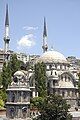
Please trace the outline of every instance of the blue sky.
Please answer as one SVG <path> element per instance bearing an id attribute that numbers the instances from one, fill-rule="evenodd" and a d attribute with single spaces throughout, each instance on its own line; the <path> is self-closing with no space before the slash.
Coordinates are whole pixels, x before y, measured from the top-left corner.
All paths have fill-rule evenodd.
<path id="1" fill-rule="evenodd" d="M 78 57 L 76 58 L 80 58 L 80 0 L 0 0 L 0 48 L 3 48 L 4 40 L 3 42 L 4 33 L 5 25 L 4 27 L 5 17 L 5 11 L 6 3 L 8 3 L 9 8 L 9 12 L 10 30 L 10 49 L 16 51 L 18 51 L 30 54 L 42 54 L 42 39 L 43 25 L 43 21 L 44 15 L 46 18 L 48 34 L 48 39 L 47 37 L 49 49 L 50 51 L 52 45 L 53 47 L 53 49 L 58 51 L 64 54 L 65 57 L 70 56 L 72 55 Z"/>

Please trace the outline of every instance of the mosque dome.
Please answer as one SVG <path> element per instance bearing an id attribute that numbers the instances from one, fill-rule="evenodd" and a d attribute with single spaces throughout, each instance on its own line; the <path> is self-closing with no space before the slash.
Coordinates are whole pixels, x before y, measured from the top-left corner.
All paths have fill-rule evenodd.
<path id="1" fill-rule="evenodd" d="M 63 63 L 67 63 L 67 61 L 63 54 L 62 54 L 59 52 L 52 50 L 53 51 L 48 51 L 44 53 L 43 54 L 39 59 L 39 62 L 49 63 L 56 62 Z"/>
<path id="2" fill-rule="evenodd" d="M 59 88 L 74 88 L 74 84 L 71 82 L 66 82 L 60 81 L 59 84 Z"/>
<path id="3" fill-rule="evenodd" d="M 14 76 L 24 76 L 25 75 L 22 71 L 18 71 L 14 73 Z"/>

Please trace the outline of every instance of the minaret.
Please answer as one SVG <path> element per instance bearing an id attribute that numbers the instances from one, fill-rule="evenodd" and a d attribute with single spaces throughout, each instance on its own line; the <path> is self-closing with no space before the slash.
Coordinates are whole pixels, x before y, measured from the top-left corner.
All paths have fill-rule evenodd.
<path id="1" fill-rule="evenodd" d="M 10 39 L 9 34 L 9 23 L 8 10 L 8 5 L 6 5 L 6 12 L 5 25 L 5 29 L 4 42 L 4 51 L 6 54 L 9 50 L 9 43 Z"/>
<path id="2" fill-rule="evenodd" d="M 47 34 L 46 23 L 45 16 L 44 19 L 44 24 L 43 37 L 43 44 L 42 49 L 43 47 L 43 53 L 47 51 L 48 47 L 47 42 Z"/>

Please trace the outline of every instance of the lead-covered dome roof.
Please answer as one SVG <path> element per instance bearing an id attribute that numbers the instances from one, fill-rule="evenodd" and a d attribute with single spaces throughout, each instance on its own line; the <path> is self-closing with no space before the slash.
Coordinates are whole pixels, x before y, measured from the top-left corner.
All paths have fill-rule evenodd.
<path id="1" fill-rule="evenodd" d="M 48 51 L 44 53 L 43 54 L 39 59 L 39 62 L 50 63 L 54 62 L 67 63 L 68 62 L 66 58 L 65 59 L 64 55 L 59 52 L 55 51 L 51 50 L 53 51 Z"/>
<path id="2" fill-rule="evenodd" d="M 14 74 L 14 76 L 24 76 L 25 74 L 21 71 L 16 71 Z"/>

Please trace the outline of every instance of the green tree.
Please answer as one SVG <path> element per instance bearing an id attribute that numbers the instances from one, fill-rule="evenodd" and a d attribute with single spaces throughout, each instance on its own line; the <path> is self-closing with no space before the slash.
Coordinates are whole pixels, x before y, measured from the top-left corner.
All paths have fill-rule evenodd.
<path id="1" fill-rule="evenodd" d="M 0 89 L 2 86 L 2 81 L 1 72 L 0 75 Z"/>
<path id="2" fill-rule="evenodd" d="M 15 54 L 14 53 L 11 57 L 9 62 L 8 63 L 8 67 L 9 67 L 11 71 L 11 73 L 12 77 L 14 73 L 18 70 L 20 70 L 21 63 L 22 65 L 23 63 L 23 62 L 17 59 L 17 55 Z"/>
<path id="3" fill-rule="evenodd" d="M 33 98 L 37 100 L 33 100 L 33 103 L 38 109 L 40 113 L 40 115 L 35 119 L 38 120 L 72 120 L 72 116 L 68 113 L 68 110 L 70 107 L 66 102 L 63 98 L 62 100 L 62 97 L 58 95 L 52 95 L 48 96 L 43 99 L 39 98 L 39 102 L 37 97 L 37 99 L 35 98 Z M 37 101 L 36 104 L 34 101 Z"/>
<path id="4" fill-rule="evenodd" d="M 42 97 L 33 97 L 35 98 L 31 98 L 30 103 L 31 103 L 30 107 L 32 108 L 30 109 L 36 109 L 40 110 L 40 108 L 44 100 L 44 98 Z"/>
<path id="5" fill-rule="evenodd" d="M 13 76 L 14 72 L 15 72 L 20 69 L 20 67 L 23 62 L 22 62 L 18 60 L 17 59 L 16 53 L 15 55 L 14 53 L 11 57 L 10 61 L 6 64 L 6 62 L 4 62 L 1 74 L 0 75 L 0 86 L 4 86 L 3 87 L 1 90 L 1 94 L 2 98 L 1 99 L 5 102 L 7 98 L 6 90 L 8 86 L 11 82 L 11 77 Z"/>
<path id="6" fill-rule="evenodd" d="M 42 62 L 43 63 L 39 63 L 35 64 L 34 70 L 34 74 L 35 80 L 36 90 L 37 90 L 40 97 L 44 97 L 47 93 L 47 91 L 46 87 L 47 89 L 46 84 L 47 80 L 46 73 L 46 67 L 44 63 Z"/>
<path id="7" fill-rule="evenodd" d="M 0 108 L 4 108 L 4 103 L 2 99 L 0 99 Z"/>
<path id="8" fill-rule="evenodd" d="M 6 65 L 6 62 L 4 62 L 1 75 L 2 83 L 3 89 L 6 89 L 11 82 L 11 72 L 10 68 Z"/>
<path id="9" fill-rule="evenodd" d="M 5 102 L 4 102 L 6 98 L 6 97 L 4 93 L 5 91 L 2 90 L 2 89 L 0 89 L 0 108 L 4 108 L 4 104 Z M 3 95 L 5 96 L 3 97 Z M 5 97 L 5 98 L 4 98 Z"/>
<path id="10" fill-rule="evenodd" d="M 11 57 L 11 58 L 7 65 L 6 66 L 6 62 L 4 62 L 1 74 L 0 78 L 1 80 L 0 81 L 2 84 L 4 89 L 6 89 L 11 82 L 11 78 L 16 71 L 20 69 L 21 62 L 22 63 L 24 63 L 18 60 L 17 59 L 16 53 L 15 55 L 14 53 Z"/>
<path id="11" fill-rule="evenodd" d="M 1 84 L 2 87 L 0 91 L 1 99 L 5 102 L 7 98 L 6 90 L 8 86 L 11 82 L 11 73 L 10 69 L 6 64 L 6 62 L 4 62 L 1 74 L 0 79 L 2 86 Z"/>

